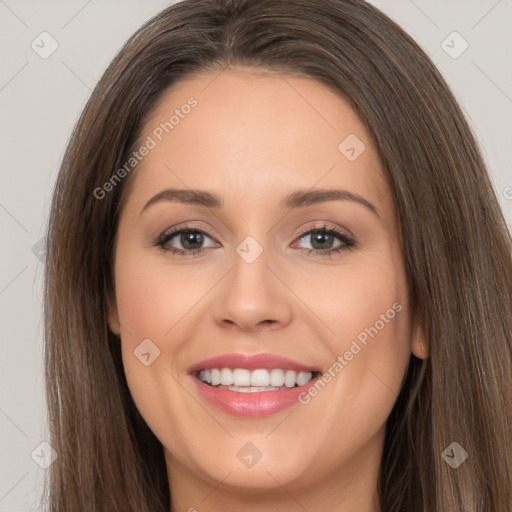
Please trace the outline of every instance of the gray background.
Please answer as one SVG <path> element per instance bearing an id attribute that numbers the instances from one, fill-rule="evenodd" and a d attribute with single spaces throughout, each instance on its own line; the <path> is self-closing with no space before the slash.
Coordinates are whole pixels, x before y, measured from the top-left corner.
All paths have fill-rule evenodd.
<path id="1" fill-rule="evenodd" d="M 0 512 L 37 510 L 44 468 L 51 460 L 51 450 L 41 443 L 46 440 L 42 352 L 42 320 L 41 316 L 42 266 L 39 242 L 44 233 L 52 188 L 68 137 L 92 89 L 111 59 L 125 41 L 143 22 L 168 5 L 168 1 L 106 1 L 92 0 L 44 1 L 0 0 L 0 75 L 1 149 L 0 228 L 2 249 L 0 263 L 1 352 L 0 359 Z M 373 0 L 374 4 L 395 20 L 418 41 L 441 71 L 461 104 L 481 145 L 507 221 L 512 225 L 512 178 L 510 145 L 512 140 L 511 0 Z M 59 46 L 48 58 L 42 58 L 31 46 L 33 41 L 40 52 L 51 49 L 51 40 L 40 33 L 47 31 Z M 469 46 L 466 51 L 457 56 L 465 46 L 464 39 Z M 456 30 L 462 37 L 450 36 Z"/>

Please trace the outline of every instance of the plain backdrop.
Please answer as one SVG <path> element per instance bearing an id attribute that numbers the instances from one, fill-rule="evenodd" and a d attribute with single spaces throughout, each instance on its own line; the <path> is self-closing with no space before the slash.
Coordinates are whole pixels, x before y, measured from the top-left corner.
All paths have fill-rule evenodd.
<path id="1" fill-rule="evenodd" d="M 1 349 L 0 358 L 0 512 L 39 510 L 38 503 L 45 464 L 51 460 L 51 450 L 44 443 L 47 438 L 44 397 L 41 293 L 44 250 L 40 242 L 44 234 L 54 180 L 70 133 L 93 88 L 111 59 L 130 35 L 147 19 L 169 5 L 170 1 L 100 0 L 35 1 L 0 0 L 0 143 L 1 147 L 0 226 L 1 245 L 0 266 Z M 512 225 L 512 171 L 511 167 L 512 113 L 512 1 L 507 0 L 373 0 L 374 4 L 399 23 L 424 48 L 445 78 L 462 106 L 483 150 L 498 195 L 508 223 Z M 44 55 L 57 47 L 51 55 Z"/>

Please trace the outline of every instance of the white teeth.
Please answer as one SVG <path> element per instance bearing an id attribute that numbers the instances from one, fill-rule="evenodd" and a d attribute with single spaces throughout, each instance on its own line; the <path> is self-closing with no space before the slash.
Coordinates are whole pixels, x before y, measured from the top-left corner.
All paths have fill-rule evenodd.
<path id="1" fill-rule="evenodd" d="M 288 370 L 285 375 L 285 386 L 291 388 L 295 386 L 296 374 L 296 372 L 292 370 Z"/>
<path id="2" fill-rule="evenodd" d="M 269 374 L 268 370 L 264 369 L 258 369 L 251 372 L 251 386 L 268 386 L 270 382 L 269 379 Z"/>
<path id="3" fill-rule="evenodd" d="M 302 371 L 297 374 L 296 381 L 298 386 L 301 386 L 307 384 L 312 378 L 312 373 L 310 372 Z"/>
<path id="4" fill-rule="evenodd" d="M 220 381 L 221 385 L 233 385 L 234 383 L 233 377 L 233 373 L 230 369 L 224 368 L 220 370 Z"/>
<path id="5" fill-rule="evenodd" d="M 232 371 L 233 377 L 233 384 L 236 386 L 250 386 L 251 382 L 251 372 L 246 369 L 240 369 L 238 368 Z M 231 371 L 229 368 L 227 371 Z M 213 381 L 212 384 L 213 386 Z"/>
<path id="6" fill-rule="evenodd" d="M 272 369 L 270 373 L 270 385 L 279 387 L 284 385 L 285 382 L 285 378 L 283 370 L 279 369 Z"/>
<path id="7" fill-rule="evenodd" d="M 246 393 L 256 392 L 269 391 L 277 391 L 280 389 L 277 387 L 243 387 L 231 386 L 227 386 L 227 390 L 234 391 Z"/>
<path id="8" fill-rule="evenodd" d="M 304 371 L 296 372 L 293 370 L 274 369 L 270 370 L 264 369 L 258 369 L 251 371 L 247 369 L 238 368 L 234 369 L 226 368 L 213 368 L 211 369 L 201 370 L 198 375 L 199 380 L 215 386 L 229 386 L 229 389 L 239 391 L 239 388 L 244 388 L 242 392 L 248 392 L 259 391 L 263 388 L 278 389 L 284 386 L 291 388 L 298 386 L 302 386 L 310 382 L 313 376 L 312 372 Z"/>
<path id="9" fill-rule="evenodd" d="M 211 369 L 211 382 L 212 386 L 215 386 L 220 384 L 221 383 L 220 374 L 220 370 L 218 369 Z"/>

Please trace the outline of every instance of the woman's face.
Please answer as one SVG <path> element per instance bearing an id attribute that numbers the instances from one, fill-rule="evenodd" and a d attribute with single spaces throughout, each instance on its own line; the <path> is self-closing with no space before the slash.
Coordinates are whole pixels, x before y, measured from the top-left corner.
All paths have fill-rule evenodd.
<path id="1" fill-rule="evenodd" d="M 162 98 L 144 126 L 138 164 L 132 175 L 118 229 L 115 254 L 116 301 L 109 309 L 110 328 L 121 336 L 122 355 L 129 388 L 141 414 L 164 448 L 172 488 L 203 485 L 205 497 L 220 480 L 226 488 L 284 493 L 281 486 L 297 497 L 303 489 L 338 488 L 341 481 L 374 484 L 377 477 L 387 418 L 395 402 L 412 351 L 421 357 L 409 302 L 405 270 L 393 200 L 368 133 L 347 102 L 317 81 L 285 75 L 257 75 L 252 69 L 229 68 L 222 72 L 210 72 L 177 84 Z M 212 194 L 221 204 L 202 198 L 200 194 Z"/>

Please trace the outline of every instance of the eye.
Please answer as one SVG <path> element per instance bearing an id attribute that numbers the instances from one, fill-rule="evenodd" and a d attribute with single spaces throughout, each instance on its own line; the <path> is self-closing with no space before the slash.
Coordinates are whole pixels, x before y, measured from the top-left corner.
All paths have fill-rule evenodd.
<path id="1" fill-rule="evenodd" d="M 324 225 L 309 229 L 301 234 L 299 240 L 305 240 L 310 239 L 312 247 L 310 248 L 303 248 L 300 250 L 304 252 L 308 255 L 327 255 L 331 257 L 335 254 L 351 249 L 355 246 L 355 241 L 350 237 L 341 231 L 335 228 Z M 340 243 L 336 247 L 336 240 Z"/>
<path id="2" fill-rule="evenodd" d="M 187 257 L 196 255 L 204 252 L 209 247 L 202 247 L 206 239 L 210 239 L 214 242 L 210 247 L 219 247 L 221 246 L 202 230 L 191 226 L 180 228 L 169 232 L 165 232 L 158 236 L 153 245 L 160 247 L 161 249 L 174 255 Z M 299 241 L 310 239 L 312 248 L 300 248 L 301 252 L 305 252 L 308 255 L 326 255 L 331 257 L 335 254 L 340 253 L 345 250 L 349 250 L 355 246 L 355 241 L 350 237 L 341 231 L 333 227 L 322 225 L 304 231 L 300 234 Z M 335 245 L 337 240 L 339 245 Z"/>
<path id="3" fill-rule="evenodd" d="M 201 253 L 208 248 L 201 247 L 206 239 L 214 240 L 201 230 L 193 227 L 186 227 L 184 228 L 176 229 L 170 232 L 164 233 L 158 237 L 154 244 L 174 255 L 191 256 Z M 169 246 L 177 244 L 182 247 L 171 247 Z M 175 241 L 171 243 L 174 238 Z"/>

